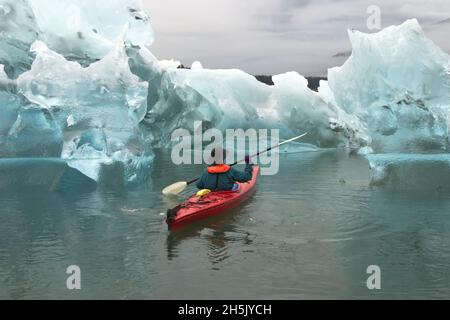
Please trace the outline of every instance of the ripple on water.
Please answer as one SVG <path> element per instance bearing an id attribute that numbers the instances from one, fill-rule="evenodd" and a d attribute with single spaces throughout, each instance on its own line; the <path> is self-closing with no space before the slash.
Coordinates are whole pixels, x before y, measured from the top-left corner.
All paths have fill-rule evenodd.
<path id="1" fill-rule="evenodd" d="M 272 177 L 261 177 L 255 195 L 242 206 L 232 212 L 188 227 L 178 233 L 169 233 L 160 214 L 176 204 L 195 190 L 189 189 L 180 197 L 173 200 L 162 198 L 160 190 L 171 183 L 196 177 L 205 168 L 193 166 L 174 167 L 170 160 L 170 153 L 157 157 L 152 176 L 154 187 L 118 192 L 95 191 L 90 193 L 8 192 L 0 194 L 0 280 L 6 287 L 6 296 L 16 298 L 65 297 L 55 276 L 60 270 L 63 284 L 65 280 L 64 266 L 81 263 L 90 289 L 81 291 L 80 298 L 89 298 L 238 298 L 374 298 L 364 286 L 367 265 L 380 264 L 383 274 L 383 290 L 377 297 L 446 298 L 450 293 L 450 244 L 450 196 L 435 192 L 423 194 L 385 192 L 368 187 L 368 168 L 366 160 L 332 152 L 312 154 L 281 156 L 280 174 Z"/>

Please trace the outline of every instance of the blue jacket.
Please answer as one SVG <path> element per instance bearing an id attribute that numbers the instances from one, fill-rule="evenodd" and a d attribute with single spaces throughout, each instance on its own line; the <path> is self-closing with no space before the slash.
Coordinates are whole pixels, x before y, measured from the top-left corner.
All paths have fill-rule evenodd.
<path id="1" fill-rule="evenodd" d="M 253 167 L 251 164 L 247 164 L 245 170 L 245 172 L 241 172 L 231 167 L 228 172 L 222 173 L 210 173 L 207 171 L 203 173 L 196 185 L 198 189 L 209 189 L 215 191 L 225 191 L 232 190 L 236 182 L 249 182 L 252 178 L 253 171 Z"/>

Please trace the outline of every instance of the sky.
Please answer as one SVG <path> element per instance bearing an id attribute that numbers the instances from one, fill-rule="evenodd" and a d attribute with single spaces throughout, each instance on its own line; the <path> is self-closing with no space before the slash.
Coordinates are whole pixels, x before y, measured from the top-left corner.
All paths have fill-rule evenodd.
<path id="1" fill-rule="evenodd" d="M 189 67 L 194 61 L 200 61 L 205 68 L 220 69 L 238 68 L 255 75 L 264 74 L 277 74 L 295 70 L 304 76 L 325 76 L 328 68 L 342 65 L 351 49 L 347 33 L 347 29 L 354 29 L 364 32 L 376 32 L 368 29 L 367 22 L 371 14 L 367 13 L 369 6 L 375 5 L 380 8 L 381 28 L 394 24 L 400 24 L 409 18 L 417 18 L 427 36 L 445 51 L 450 53 L 450 0 L 412 0 L 408 1 L 392 0 L 242 0 L 143 0 L 151 19 L 155 34 L 155 41 L 150 49 L 160 59 L 172 59 L 180 61 Z"/>

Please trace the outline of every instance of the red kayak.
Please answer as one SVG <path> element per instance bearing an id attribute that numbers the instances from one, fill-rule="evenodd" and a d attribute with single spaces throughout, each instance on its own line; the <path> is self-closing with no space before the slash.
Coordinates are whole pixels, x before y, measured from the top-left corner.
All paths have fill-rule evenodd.
<path id="1" fill-rule="evenodd" d="M 235 207 L 241 204 L 250 197 L 256 185 L 257 179 L 259 172 L 259 167 L 255 166 L 253 169 L 253 177 L 249 182 L 243 183 L 239 183 L 240 188 L 236 191 L 224 191 L 212 192 L 202 197 L 194 195 L 183 203 L 168 212 L 168 217 L 166 220 L 170 230 L 174 230 L 191 223 L 217 215 Z"/>

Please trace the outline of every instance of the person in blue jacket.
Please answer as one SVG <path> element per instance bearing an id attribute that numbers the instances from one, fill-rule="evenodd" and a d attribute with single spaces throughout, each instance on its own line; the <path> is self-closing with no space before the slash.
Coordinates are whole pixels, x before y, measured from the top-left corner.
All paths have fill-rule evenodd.
<path id="1" fill-rule="evenodd" d="M 239 187 L 235 182 L 247 182 L 252 179 L 253 171 L 253 165 L 249 156 L 245 156 L 246 167 L 243 173 L 225 164 L 226 160 L 227 151 L 220 148 L 214 148 L 211 153 L 211 158 L 215 160 L 213 164 L 208 167 L 207 171 L 202 174 L 196 186 L 199 190 L 208 189 L 212 191 L 228 191 L 232 190 L 236 191 Z M 221 153 L 223 157 L 220 157 Z"/>

